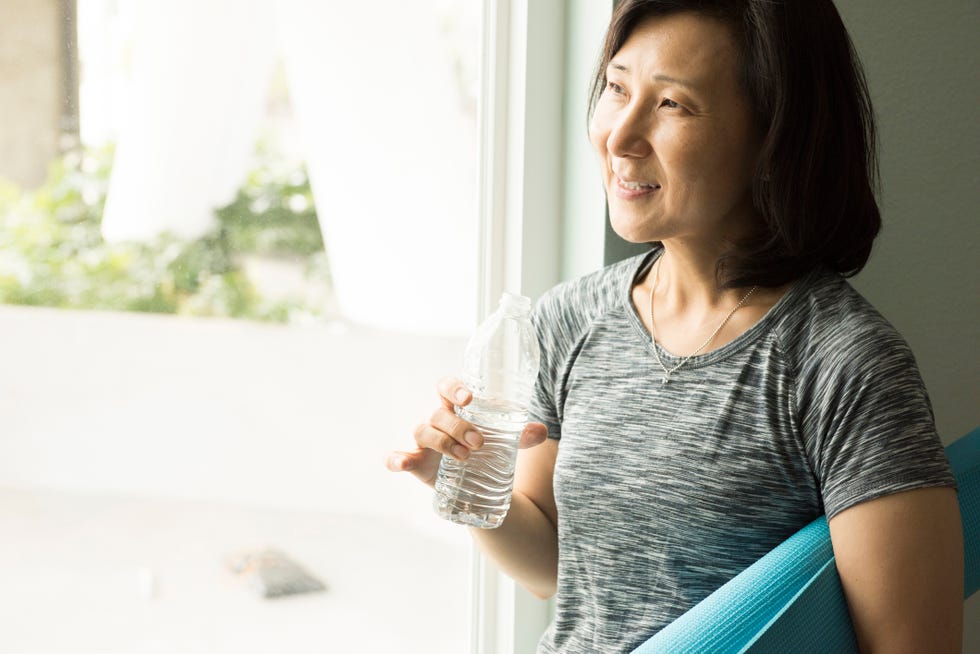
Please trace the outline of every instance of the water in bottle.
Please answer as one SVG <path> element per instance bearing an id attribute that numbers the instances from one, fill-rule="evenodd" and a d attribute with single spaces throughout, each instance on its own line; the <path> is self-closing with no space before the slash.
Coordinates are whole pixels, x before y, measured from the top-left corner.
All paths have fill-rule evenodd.
<path id="1" fill-rule="evenodd" d="M 462 379 L 472 394 L 472 400 L 467 406 L 455 408 L 458 416 L 478 427 L 484 437 L 484 445 L 463 462 L 448 456 L 442 458 L 436 483 L 434 506 L 439 515 L 453 522 L 484 528 L 495 528 L 501 524 L 509 508 L 519 439 L 527 420 L 527 412 L 539 363 L 538 342 L 530 321 L 531 302 L 528 298 L 505 293 L 498 308 L 475 332 L 466 349 Z"/>

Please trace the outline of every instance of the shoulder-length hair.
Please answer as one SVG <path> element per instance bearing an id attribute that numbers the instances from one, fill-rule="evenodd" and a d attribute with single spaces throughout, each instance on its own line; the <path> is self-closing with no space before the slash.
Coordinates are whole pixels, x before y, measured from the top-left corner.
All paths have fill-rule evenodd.
<path id="1" fill-rule="evenodd" d="M 743 88 L 750 98 L 763 141 L 752 184 L 753 205 L 759 220 L 755 234 L 733 245 L 718 262 L 717 277 L 721 288 L 752 285 L 777 286 L 797 278 L 816 267 L 825 266 L 848 277 L 858 273 L 866 263 L 882 221 L 875 198 L 878 182 L 875 122 L 866 80 L 848 32 L 831 0 L 623 0 L 615 9 L 592 83 L 589 110 L 590 118 L 606 83 L 606 67 L 639 23 L 649 17 L 690 11 L 724 21 L 732 28 L 738 50 L 737 66 Z"/>

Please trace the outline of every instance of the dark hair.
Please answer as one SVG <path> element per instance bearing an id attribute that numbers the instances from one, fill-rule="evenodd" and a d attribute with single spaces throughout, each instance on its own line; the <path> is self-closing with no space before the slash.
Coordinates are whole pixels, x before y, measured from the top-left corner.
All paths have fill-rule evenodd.
<path id="1" fill-rule="evenodd" d="M 744 90 L 750 98 L 763 139 L 752 190 L 753 206 L 759 218 L 757 233 L 734 245 L 718 262 L 717 274 L 720 287 L 753 285 L 776 286 L 791 281 L 817 266 L 826 266 L 848 277 L 858 273 L 866 263 L 882 222 L 875 197 L 878 177 L 875 124 L 866 80 L 849 36 L 831 0 L 623 0 L 613 13 L 591 89 L 590 116 L 606 83 L 605 68 L 638 24 L 647 18 L 690 11 L 721 20 L 731 27 L 739 53 L 736 63 Z"/>

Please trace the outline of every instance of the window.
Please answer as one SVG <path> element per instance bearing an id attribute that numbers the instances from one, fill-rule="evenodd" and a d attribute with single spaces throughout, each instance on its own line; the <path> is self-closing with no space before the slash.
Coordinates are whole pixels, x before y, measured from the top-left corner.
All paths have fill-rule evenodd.
<path id="1" fill-rule="evenodd" d="M 470 544 L 465 532 L 432 517 L 429 490 L 382 469 L 384 452 L 409 445 L 412 427 L 433 405 L 433 381 L 455 370 L 477 313 L 478 228 L 477 89 L 481 5 L 464 0 L 351 3 L 77 1 L 79 129 L 60 120 L 63 73 L 72 67 L 58 25 L 62 2 L 51 0 L 4 19 L 25 35 L 16 53 L 28 73 L 0 79 L 5 94 L 30 100 L 0 130 L 21 130 L 47 101 L 54 109 L 32 129 L 34 144 L 54 144 L 39 154 L 24 144 L 41 173 L 0 168 L 7 180 L 0 191 L 2 357 L 0 467 L 4 631 L 0 649 L 15 651 L 140 652 L 392 651 L 459 652 L 470 646 Z M 256 553 L 275 548 L 327 585 L 326 591 L 265 600 L 255 584 Z M 2 134 L 5 162 L 22 159 Z"/>

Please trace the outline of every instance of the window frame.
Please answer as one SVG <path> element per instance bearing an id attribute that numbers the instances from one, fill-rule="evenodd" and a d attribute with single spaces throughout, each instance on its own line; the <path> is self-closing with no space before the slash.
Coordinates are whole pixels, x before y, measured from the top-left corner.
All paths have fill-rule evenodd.
<path id="1" fill-rule="evenodd" d="M 490 313 L 503 290 L 518 291 L 535 299 L 557 282 L 603 266 L 605 198 L 585 133 L 588 82 L 614 0 L 483 0 L 478 156 L 479 160 L 478 320 Z M 553 602 L 538 600 L 501 573 L 471 545 L 471 654 L 532 654 L 553 613 Z"/>

